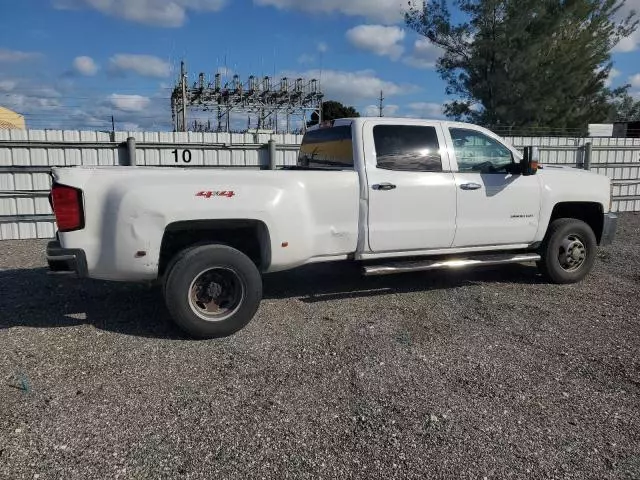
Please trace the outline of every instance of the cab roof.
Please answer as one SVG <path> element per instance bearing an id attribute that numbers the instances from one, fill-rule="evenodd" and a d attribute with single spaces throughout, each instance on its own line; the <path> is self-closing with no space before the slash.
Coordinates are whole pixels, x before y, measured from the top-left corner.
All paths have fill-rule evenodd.
<path id="1" fill-rule="evenodd" d="M 464 122 L 453 121 L 445 119 L 427 118 L 394 117 L 387 117 L 366 116 L 362 117 L 346 117 L 328 121 L 326 121 L 308 128 L 307 131 L 311 131 L 326 128 L 349 125 L 360 124 L 368 121 L 372 121 L 380 123 L 410 123 L 408 124 L 425 122 L 445 124 L 450 126 L 459 125 L 457 126 L 470 125 L 470 123 Z"/>

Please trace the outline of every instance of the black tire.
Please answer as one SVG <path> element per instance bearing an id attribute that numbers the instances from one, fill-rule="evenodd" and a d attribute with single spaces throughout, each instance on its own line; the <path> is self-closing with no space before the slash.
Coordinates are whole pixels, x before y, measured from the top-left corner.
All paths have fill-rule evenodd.
<path id="1" fill-rule="evenodd" d="M 597 241 L 594 233 L 590 226 L 581 220 L 569 218 L 556 219 L 549 225 L 547 233 L 540 249 L 542 259 L 538 263 L 538 267 L 543 275 L 553 283 L 562 284 L 578 283 L 584 279 L 593 268 L 597 253 Z"/>
<path id="2" fill-rule="evenodd" d="M 189 248 L 180 253 L 165 277 L 164 294 L 166 305 L 172 318 L 177 325 L 192 338 L 201 339 L 219 338 L 229 336 L 244 328 L 253 318 L 257 311 L 262 298 L 262 279 L 258 267 L 243 253 L 226 245 L 210 244 Z M 225 310 L 219 314 L 205 310 L 209 308 L 214 309 L 220 303 Z"/>

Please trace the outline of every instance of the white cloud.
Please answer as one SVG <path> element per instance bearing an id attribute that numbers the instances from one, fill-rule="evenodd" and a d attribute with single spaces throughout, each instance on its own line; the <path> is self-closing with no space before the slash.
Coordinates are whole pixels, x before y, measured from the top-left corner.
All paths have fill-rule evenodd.
<path id="1" fill-rule="evenodd" d="M 612 52 L 617 53 L 626 53 L 635 51 L 640 43 L 640 32 L 636 31 L 628 37 L 622 38 L 616 46 L 612 50 Z"/>
<path id="2" fill-rule="evenodd" d="M 67 10 L 87 8 L 99 11 L 103 14 L 133 22 L 164 27 L 180 27 L 187 21 L 187 11 L 199 12 L 203 11 L 217 12 L 226 6 L 227 0 L 53 0 L 54 8 Z"/>
<path id="3" fill-rule="evenodd" d="M 39 97 L 33 94 L 11 93 L 6 96 L 3 100 L 3 104 L 14 111 L 24 114 L 31 114 L 45 110 L 56 109 L 62 105 L 58 99 L 45 97 Z"/>
<path id="4" fill-rule="evenodd" d="M 142 130 L 168 130 L 172 129 L 170 105 L 167 101 L 167 92 L 160 87 L 148 98 L 137 95 L 114 94 L 109 96 L 95 95 L 85 92 L 81 97 L 73 96 L 72 91 L 66 90 L 57 82 L 50 84 L 39 84 L 27 79 L 9 78 L 0 79 L 0 95 L 3 106 L 25 115 L 28 128 L 40 129 L 45 128 L 74 129 L 98 129 L 106 131 L 111 129 L 111 115 L 115 117 L 116 129 Z M 125 128 L 138 125 L 138 128 Z"/>
<path id="5" fill-rule="evenodd" d="M 13 50 L 5 48 L 0 48 L 0 62 L 19 62 L 37 58 L 42 54 L 35 52 L 26 52 L 17 50 Z"/>
<path id="6" fill-rule="evenodd" d="M 140 112 L 146 109 L 151 104 L 151 99 L 147 97 L 138 95 L 115 94 L 115 93 L 109 96 L 109 101 L 112 106 L 117 109 L 126 112 Z"/>
<path id="7" fill-rule="evenodd" d="M 48 99 L 58 99 L 62 97 L 62 94 L 55 88 L 51 86 L 45 85 L 30 85 L 26 84 L 21 90 L 21 93 L 25 93 L 29 96 Z"/>
<path id="8" fill-rule="evenodd" d="M 380 56 L 387 56 L 396 60 L 403 54 L 404 48 L 401 44 L 405 37 L 405 31 L 401 28 L 395 26 L 371 25 L 360 25 L 350 29 L 346 33 L 347 40 L 353 45 L 358 48 L 372 52 Z"/>
<path id="9" fill-rule="evenodd" d="M 60 92 L 48 85 L 37 85 L 26 83 L 21 83 L 19 91 L 16 87 L 20 84 L 13 80 L 5 80 L 1 82 L 0 90 L 7 92 L 2 97 L 2 106 L 3 106 L 24 115 L 35 116 L 40 119 L 39 115 L 43 113 L 47 115 L 52 111 L 57 111 L 62 105 Z"/>
<path id="10" fill-rule="evenodd" d="M 87 56 L 79 56 L 74 59 L 73 65 L 74 69 L 77 73 L 87 76 L 92 76 L 96 74 L 98 70 L 98 66 L 92 58 Z"/>
<path id="11" fill-rule="evenodd" d="M 371 117 L 379 116 L 379 106 L 375 105 L 367 105 L 362 113 L 364 116 Z"/>
<path id="12" fill-rule="evenodd" d="M 609 73 L 609 75 L 605 81 L 605 86 L 609 88 L 612 84 L 613 80 L 621 75 L 620 71 L 614 68 L 612 68 Z"/>
<path id="13" fill-rule="evenodd" d="M 293 78 L 301 77 L 308 80 L 315 79 L 321 80 L 321 88 L 327 100 L 334 100 L 351 105 L 357 104 L 366 101 L 370 102 L 376 100 L 382 90 L 386 98 L 396 95 L 410 94 L 417 91 L 419 87 L 409 84 L 401 84 L 381 79 L 372 70 L 352 71 L 323 70 L 314 69 L 303 72 L 283 72 L 282 76 Z"/>
<path id="14" fill-rule="evenodd" d="M 141 130 L 154 131 L 171 129 L 171 113 L 164 93 L 160 92 L 150 97 L 144 97 L 137 95 L 113 94 L 101 101 L 97 98 L 78 108 L 72 109 L 65 122 L 66 128 L 99 128 L 105 130 L 111 130 L 111 118 L 113 114 L 116 130 L 140 131 Z"/>
<path id="15" fill-rule="evenodd" d="M 316 48 L 317 54 L 302 53 L 297 59 L 297 63 L 304 65 L 312 64 L 318 61 L 318 57 L 322 57 L 323 54 L 327 52 L 329 48 L 327 43 L 321 41 L 316 44 Z"/>
<path id="16" fill-rule="evenodd" d="M 397 105 L 385 105 L 383 110 L 383 114 L 386 116 L 397 116 L 400 109 L 401 108 Z"/>
<path id="17" fill-rule="evenodd" d="M 383 116 L 388 117 L 392 117 L 397 116 L 400 108 L 398 105 L 384 105 L 383 112 Z M 380 113 L 379 109 L 379 105 L 369 105 L 364 109 L 363 114 L 365 116 L 378 117 Z"/>
<path id="18" fill-rule="evenodd" d="M 270 6 L 282 9 L 295 9 L 313 13 L 332 13 L 336 12 L 346 15 L 363 17 L 369 20 L 389 24 L 394 24 L 402 21 L 404 12 L 408 9 L 409 0 L 254 0 L 254 4 L 261 6 Z"/>
<path id="19" fill-rule="evenodd" d="M 314 55 L 306 54 L 302 54 L 297 58 L 297 62 L 300 64 L 310 64 L 315 62 L 316 58 Z"/>
<path id="20" fill-rule="evenodd" d="M 117 73 L 133 72 L 141 76 L 159 78 L 167 78 L 170 74 L 170 64 L 157 57 L 150 55 L 128 54 L 117 54 L 110 58 L 110 66 L 109 68 L 112 73 Z"/>
<path id="21" fill-rule="evenodd" d="M 639 73 L 629 77 L 629 82 L 633 88 L 640 88 L 640 73 Z"/>
<path id="22" fill-rule="evenodd" d="M 63 124 L 64 128 L 88 129 L 89 128 L 105 130 L 111 130 L 111 115 L 114 116 L 115 129 L 119 131 L 158 131 L 167 130 L 171 128 L 170 112 L 155 108 L 152 113 L 146 110 L 143 112 L 136 112 L 114 111 L 113 108 L 104 106 L 97 109 L 93 108 L 78 109 L 68 114 L 67 121 Z"/>
<path id="23" fill-rule="evenodd" d="M 429 69 L 434 68 L 437 60 L 442 54 L 442 49 L 425 38 L 415 40 L 413 52 L 403 60 L 406 64 L 416 68 L 425 69 Z"/>
<path id="24" fill-rule="evenodd" d="M 121 129 L 125 131 L 132 131 L 130 132 L 143 130 L 145 129 L 140 126 L 140 124 L 132 122 L 124 122 L 118 127 Z"/>
<path id="25" fill-rule="evenodd" d="M 640 28 L 637 28 L 631 35 L 620 40 L 620 41 L 611 51 L 615 53 L 626 53 L 636 51 L 640 46 Z M 636 13 L 640 14 L 640 0 L 626 0 L 619 11 L 617 20 L 623 19 L 630 14 L 633 9 Z"/>
<path id="26" fill-rule="evenodd" d="M 421 118 L 440 118 L 444 116 L 444 105 L 439 103 L 427 102 L 416 102 L 408 105 L 408 107 L 411 112 L 408 116 L 412 117 Z"/>
<path id="27" fill-rule="evenodd" d="M 13 90 L 16 86 L 18 82 L 14 80 L 6 79 L 4 80 L 0 80 L 0 91 L 5 92 L 9 92 Z"/>
<path id="28" fill-rule="evenodd" d="M 226 77 L 231 76 L 235 73 L 230 68 L 226 67 L 218 67 L 217 71 L 215 71 L 221 75 L 221 76 Z"/>

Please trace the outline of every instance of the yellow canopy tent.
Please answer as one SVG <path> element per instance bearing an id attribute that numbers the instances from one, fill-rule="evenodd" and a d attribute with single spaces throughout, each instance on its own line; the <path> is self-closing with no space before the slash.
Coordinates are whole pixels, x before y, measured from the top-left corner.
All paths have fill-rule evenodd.
<path id="1" fill-rule="evenodd" d="M 23 116 L 17 113 L 3 107 L 0 107 L 0 129 L 25 129 L 25 121 Z"/>

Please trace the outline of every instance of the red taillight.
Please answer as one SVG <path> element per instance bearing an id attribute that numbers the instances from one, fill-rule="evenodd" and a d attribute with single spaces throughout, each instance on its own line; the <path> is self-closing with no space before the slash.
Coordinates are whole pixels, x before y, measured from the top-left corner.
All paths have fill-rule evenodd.
<path id="1" fill-rule="evenodd" d="M 71 187 L 54 184 L 51 191 L 51 197 L 52 205 L 59 232 L 67 232 L 84 228 L 84 222 L 82 206 L 82 194 L 81 190 Z"/>

